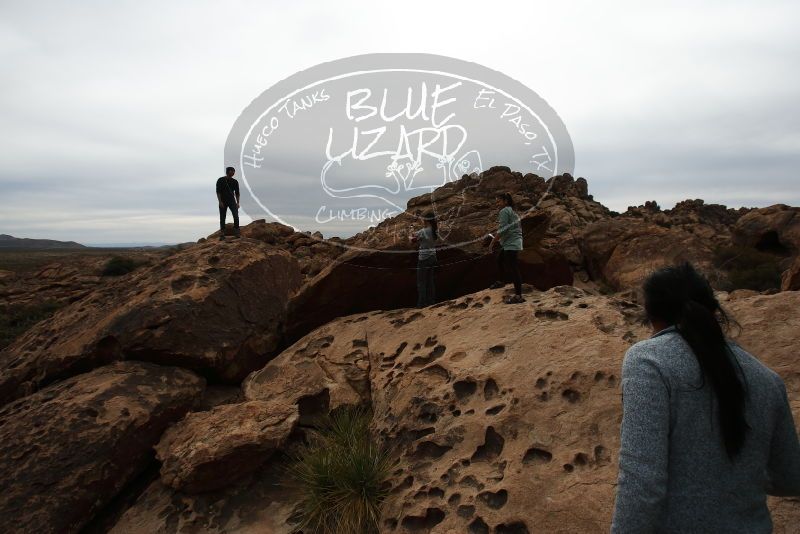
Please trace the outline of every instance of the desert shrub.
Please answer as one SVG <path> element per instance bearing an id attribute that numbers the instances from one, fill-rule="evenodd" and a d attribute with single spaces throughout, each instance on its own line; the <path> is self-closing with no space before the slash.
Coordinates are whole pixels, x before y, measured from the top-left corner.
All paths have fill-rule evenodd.
<path id="1" fill-rule="evenodd" d="M 781 272 L 780 264 L 781 258 L 773 254 L 760 251 L 754 248 L 741 246 L 728 246 L 718 248 L 714 254 L 714 266 L 725 271 L 727 275 L 727 283 L 721 284 L 723 290 L 747 289 L 762 291 L 779 288 L 781 283 Z"/>
<path id="2" fill-rule="evenodd" d="M 299 530 L 309 534 L 367 534 L 378 533 L 381 507 L 388 494 L 389 488 L 388 481 L 395 463 L 389 451 L 375 440 L 370 431 L 371 413 L 359 408 L 340 409 L 320 420 L 317 429 L 309 431 L 306 443 L 302 444 L 294 454 L 289 469 L 289 475 L 301 496 L 295 512 Z"/>
<path id="3" fill-rule="evenodd" d="M 131 258 L 117 256 L 113 256 L 105 265 L 101 274 L 103 276 L 120 276 L 131 272 L 137 268 L 140 264 L 140 263 Z"/>
<path id="4" fill-rule="evenodd" d="M 17 305 L 0 307 L 0 350 L 6 347 L 16 338 L 22 334 L 35 324 L 51 316 L 61 305 L 50 300 L 45 302 L 22 306 Z"/>

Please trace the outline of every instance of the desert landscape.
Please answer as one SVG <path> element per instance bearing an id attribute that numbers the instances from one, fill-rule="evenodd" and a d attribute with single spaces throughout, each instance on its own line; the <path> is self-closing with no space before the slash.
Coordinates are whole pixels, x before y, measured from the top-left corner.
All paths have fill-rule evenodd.
<path id="1" fill-rule="evenodd" d="M 800 208 L 783 205 L 734 209 L 692 198 L 663 211 L 652 198 L 619 214 L 592 198 L 587 179 L 561 175 L 546 179 L 499 166 L 458 180 L 409 201 L 406 211 L 348 239 L 326 238 L 259 219 L 241 228 L 242 238 L 220 241 L 218 232 L 177 247 L 123 251 L 55 250 L 0 251 L 0 298 L 4 339 L 0 362 L 0 515 L 6 532 L 219 533 L 298 533 L 295 511 L 300 496 L 286 473 L 295 452 L 325 413 L 358 406 L 369 410 L 374 438 L 395 457 L 380 520 L 380 532 L 469 534 L 590 533 L 608 531 L 614 502 L 621 413 L 620 369 L 627 347 L 649 336 L 638 287 L 647 275 L 662 266 L 689 260 L 709 278 L 726 310 L 739 323 L 729 334 L 784 379 L 796 422 L 800 415 Z M 495 194 L 510 191 L 522 217 L 524 252 L 519 256 L 526 302 L 508 306 L 502 299 L 511 289 L 486 289 L 495 278 L 496 262 L 482 238 L 496 227 Z M 416 259 L 405 233 L 419 215 L 435 207 L 445 241 L 436 275 L 438 303 L 414 309 Z M 798 532 L 800 499 L 769 498 L 776 533 Z"/>

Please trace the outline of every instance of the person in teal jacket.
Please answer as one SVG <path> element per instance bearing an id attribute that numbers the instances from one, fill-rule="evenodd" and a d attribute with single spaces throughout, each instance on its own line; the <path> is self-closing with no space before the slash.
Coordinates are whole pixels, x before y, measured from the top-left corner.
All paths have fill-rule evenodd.
<path id="1" fill-rule="evenodd" d="M 498 288 L 505 286 L 508 272 L 514 284 L 515 294 L 506 302 L 511 303 L 525 302 L 521 292 L 521 276 L 518 265 L 518 254 L 523 248 L 523 240 L 520 219 L 514 209 L 514 203 L 511 194 L 507 192 L 498 194 L 496 198 L 497 206 L 500 210 L 498 218 L 499 228 L 497 233 L 493 238 L 490 244 L 490 249 L 494 248 L 495 243 L 499 241 L 501 249 L 497 257 L 500 279 L 489 287 Z"/>

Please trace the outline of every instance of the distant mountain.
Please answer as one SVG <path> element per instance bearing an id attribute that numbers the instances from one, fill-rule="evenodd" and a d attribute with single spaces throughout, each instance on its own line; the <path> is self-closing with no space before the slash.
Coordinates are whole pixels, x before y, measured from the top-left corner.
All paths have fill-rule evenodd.
<path id="1" fill-rule="evenodd" d="M 176 244 L 160 242 L 114 242 L 110 243 L 88 243 L 86 246 L 94 248 L 162 248 L 176 245 Z"/>
<path id="2" fill-rule="evenodd" d="M 17 238 L 6 234 L 0 234 L 0 249 L 22 248 L 25 249 L 63 249 L 86 248 L 84 245 L 73 241 L 61 241 L 46 239 Z"/>

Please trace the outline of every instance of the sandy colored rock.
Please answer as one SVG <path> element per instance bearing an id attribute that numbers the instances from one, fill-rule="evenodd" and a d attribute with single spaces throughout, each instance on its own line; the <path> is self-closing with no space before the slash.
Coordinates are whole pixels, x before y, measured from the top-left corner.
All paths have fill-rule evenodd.
<path id="1" fill-rule="evenodd" d="M 207 412 L 191 413 L 167 430 L 156 447 L 156 457 L 163 462 L 160 471 L 162 482 L 168 486 L 189 493 L 208 491 L 222 488 L 256 470 L 278 449 L 284 444 L 298 420 L 298 409 L 296 404 L 251 401 L 242 403 L 221 405 Z"/>
<path id="2" fill-rule="evenodd" d="M 345 342 L 337 334 L 341 326 L 366 321 L 372 315 L 381 315 L 381 312 L 343 318 L 315 330 L 313 334 L 305 337 L 281 353 L 279 360 L 275 365 L 268 365 L 248 376 L 241 385 L 247 399 L 276 403 L 296 404 L 299 408 L 300 417 L 309 422 L 315 417 L 343 405 L 356 405 L 369 402 L 371 398 L 370 370 L 371 362 L 367 340 L 361 332 Z M 336 346 L 331 345 L 338 338 Z"/>
<path id="3" fill-rule="evenodd" d="M 181 418 L 201 394 L 205 381 L 189 371 L 140 362 L 118 362 L 66 380 L 0 408 L 0 513 L 6 529 L 13 527 L 17 532 L 77 532 L 152 460 L 152 448 L 167 425 Z"/>
<path id="4" fill-rule="evenodd" d="M 789 268 L 782 275 L 781 291 L 793 291 L 800 290 L 800 256 L 798 256 Z"/>
<path id="5" fill-rule="evenodd" d="M 484 291 L 425 309 L 363 314 L 340 319 L 304 337 L 244 383 L 248 395 L 298 398 L 289 385 L 296 382 L 303 393 L 328 392 L 329 406 L 371 400 L 377 431 L 400 451 L 402 469 L 394 474 L 392 495 L 385 508 L 383 532 L 469 532 L 469 528 L 494 532 L 499 527 L 515 532 L 599 532 L 608 530 L 614 503 L 621 410 L 619 378 L 623 355 L 631 343 L 650 335 L 640 322 L 642 309 L 627 299 L 594 295 L 572 287 L 559 287 L 543 293 L 531 293 L 523 305 L 500 304 L 501 291 Z M 800 293 L 788 292 L 775 295 L 751 295 L 724 302 L 743 329 L 737 340 L 784 377 L 796 419 L 800 420 L 800 364 L 795 348 L 800 340 Z M 777 532 L 788 532 L 800 519 L 800 510 L 791 499 L 770 499 Z M 347 385 L 348 373 L 356 378 L 357 388 Z M 363 369 L 368 368 L 369 380 L 364 383 Z"/>
<path id="6" fill-rule="evenodd" d="M 286 252 L 272 249 L 257 241 L 243 239 L 225 243 L 211 242 L 192 246 L 98 289 L 79 301 L 60 309 L 53 317 L 36 325 L 0 353 L 0 403 L 25 395 L 50 382 L 121 358 L 141 360 L 193 369 L 217 381 L 237 383 L 248 373 L 264 364 L 279 345 L 288 297 L 301 281 L 297 264 Z"/>
<path id="7" fill-rule="evenodd" d="M 581 248 L 589 273 L 593 278 L 604 281 L 615 290 L 638 288 L 646 277 L 659 268 L 685 261 L 690 261 L 701 270 L 707 273 L 713 272 L 712 262 L 713 252 L 708 243 L 694 234 L 679 228 L 667 228 L 641 220 L 626 218 L 615 218 L 594 223 L 588 226 L 581 235 Z"/>
<path id="8" fill-rule="evenodd" d="M 304 338 L 245 381 L 245 395 L 286 395 L 293 383 L 306 392 L 327 391 L 333 405 L 371 399 L 378 432 L 401 450 L 403 468 L 394 479 L 395 488 L 386 508 L 385 531 L 407 531 L 467 532 L 468 525 L 478 517 L 491 528 L 521 521 L 536 531 L 555 531 L 568 523 L 573 531 L 595 531 L 609 521 L 616 472 L 612 454 L 618 446 L 619 405 L 618 376 L 622 356 L 630 343 L 646 334 L 638 322 L 639 310 L 633 303 L 591 295 L 571 287 L 559 287 L 544 293 L 531 293 L 524 305 L 501 304 L 502 291 L 485 291 L 426 309 L 366 314 L 339 319 Z M 369 372 L 368 390 L 361 379 L 353 389 L 342 378 L 349 369 L 357 377 L 365 366 Z M 468 520 L 457 513 L 458 506 L 476 507 Z M 358 349 L 360 358 L 347 357 Z M 590 488 L 576 482 L 592 482 Z"/>

